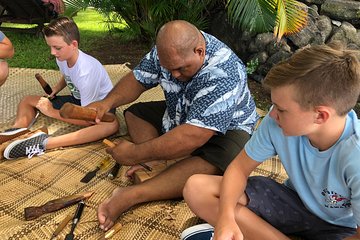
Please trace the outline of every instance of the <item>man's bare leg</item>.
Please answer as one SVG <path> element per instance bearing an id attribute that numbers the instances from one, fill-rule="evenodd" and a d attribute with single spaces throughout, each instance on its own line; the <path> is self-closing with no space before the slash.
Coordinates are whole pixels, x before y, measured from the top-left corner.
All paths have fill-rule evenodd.
<path id="1" fill-rule="evenodd" d="M 155 138 L 159 136 L 158 131 L 149 122 L 142 120 L 144 119 L 139 118 L 132 113 L 128 111 L 126 112 L 125 113 L 125 118 L 126 124 L 128 128 L 128 132 L 131 138 L 131 140 L 135 143 L 141 143 Z M 129 168 L 126 173 L 126 176 L 131 177 L 132 177 L 134 173 L 138 170 L 144 168 L 140 165 L 136 165 Z M 158 164 L 158 161 L 153 161 L 151 162 L 147 162 L 146 164 L 150 166 L 152 166 Z"/>
<path id="2" fill-rule="evenodd" d="M 186 182 L 183 193 L 186 202 L 195 214 L 206 221 L 212 226 L 216 226 L 219 208 L 219 196 L 222 177 L 220 176 L 198 175 L 194 175 Z M 274 240 L 288 240 L 290 239 L 273 227 L 246 207 L 248 200 L 245 194 L 240 199 L 237 206 L 235 209 L 235 215 L 236 221 L 245 239 L 250 240 L 261 240 L 265 239 Z"/>
<path id="3" fill-rule="evenodd" d="M 140 184 L 122 188 L 118 188 L 114 190 L 111 197 L 100 204 L 98 210 L 98 218 L 100 226 L 103 230 L 107 230 L 113 226 L 115 221 L 120 215 L 131 207 L 139 203 L 147 202 L 151 201 L 172 199 L 182 197 L 182 191 L 185 183 L 188 178 L 195 173 L 212 174 L 220 174 L 220 170 L 201 158 L 197 157 L 188 157 L 172 165 L 162 173 Z"/>
<path id="4" fill-rule="evenodd" d="M 18 105 L 16 118 L 14 122 L 13 127 L 20 128 L 27 128 L 36 115 L 36 109 L 35 107 L 41 97 L 39 96 L 25 96 Z"/>

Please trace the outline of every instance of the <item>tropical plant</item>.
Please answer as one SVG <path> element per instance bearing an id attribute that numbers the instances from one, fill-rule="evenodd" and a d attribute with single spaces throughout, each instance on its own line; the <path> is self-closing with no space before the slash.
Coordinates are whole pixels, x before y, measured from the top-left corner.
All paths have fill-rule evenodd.
<path id="1" fill-rule="evenodd" d="M 120 32 L 123 39 L 128 40 L 138 39 L 152 42 L 159 27 L 166 22 L 171 20 L 178 19 L 186 20 L 194 24 L 200 29 L 206 29 L 210 17 L 209 13 L 212 8 L 222 8 L 228 12 L 229 20 L 234 26 L 246 30 L 258 33 L 273 31 L 275 36 L 280 40 L 284 34 L 286 35 L 298 32 L 307 24 L 307 6 L 296 0 L 196 0 L 95 0 L 64 0 L 66 7 L 66 16 L 73 16 L 80 10 L 84 9 L 89 6 L 93 6 L 99 11 L 107 16 L 107 22 L 110 30 Z M 111 23 L 118 23 L 124 21 L 127 27 L 118 29 Z"/>
<path id="2" fill-rule="evenodd" d="M 228 0 L 227 4 L 227 8 L 230 22 L 235 26 L 254 32 L 266 32 L 273 31 L 278 40 L 282 39 L 282 36 L 298 32 L 306 25 L 308 16 L 307 11 L 307 6 L 299 1 L 293 0 Z"/>
<path id="3" fill-rule="evenodd" d="M 74 16 L 81 10 L 85 10 L 88 6 L 89 8 L 89 2 L 88 0 L 82 1 L 84 0 L 63 0 L 63 1 L 65 5 L 65 11 L 64 15 L 72 18 Z"/>
<path id="4" fill-rule="evenodd" d="M 109 23 L 114 22 L 125 21 L 127 26 L 123 29 L 120 30 L 124 39 L 130 40 L 133 39 L 139 39 L 147 41 L 153 41 L 157 31 L 164 23 L 176 19 L 186 20 L 192 23 L 202 30 L 207 26 L 208 20 L 206 13 L 206 7 L 210 5 L 215 0 L 132 0 L 90 0 L 90 4 L 108 16 Z M 119 29 L 112 28 L 112 30 L 119 30 Z"/>

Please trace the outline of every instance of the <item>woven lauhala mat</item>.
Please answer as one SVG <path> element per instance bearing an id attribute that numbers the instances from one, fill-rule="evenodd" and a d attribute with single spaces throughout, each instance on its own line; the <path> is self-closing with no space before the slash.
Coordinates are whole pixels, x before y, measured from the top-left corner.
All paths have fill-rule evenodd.
<path id="1" fill-rule="evenodd" d="M 127 186 L 132 183 L 125 177 L 126 168 L 122 167 L 116 179 L 110 181 L 106 176 L 108 170 L 113 166 L 113 162 L 88 183 L 81 183 L 80 179 L 88 172 L 94 169 L 106 155 L 104 143 L 98 142 L 48 151 L 43 155 L 34 157 L 30 159 L 24 158 L 8 161 L 0 161 L 0 239 L 49 239 L 59 222 L 68 215 L 74 213 L 76 206 L 72 206 L 52 213 L 46 214 L 32 221 L 24 221 L 24 208 L 31 206 L 39 206 L 51 200 L 70 195 L 87 191 L 95 191 L 94 195 L 86 202 L 86 207 L 80 222 L 75 230 L 75 239 L 100 239 L 102 232 L 98 227 L 96 212 L 98 205 L 109 196 L 117 186 Z M 122 215 L 118 220 L 124 226 L 112 239 L 155 239 L 178 239 L 182 230 L 195 224 L 199 221 L 189 209 L 183 201 L 160 201 L 138 205 Z M 7 82 L 0 89 L 0 131 L 8 128 L 15 117 L 17 104 L 23 96 L 31 94 L 42 95 L 43 91 L 40 85 L 34 77 L 35 73 L 40 73 L 49 84 L 53 86 L 60 77 L 59 71 L 32 69 L 16 69 L 12 68 Z M 49 128 L 49 133 L 53 135 L 62 134 L 76 130 L 77 127 L 40 115 L 32 130 L 44 125 Z M 124 65 L 107 65 L 105 67 L 114 83 L 130 70 Z M 163 96 L 160 89 L 156 88 L 142 95 L 138 101 L 161 100 Z M 122 113 L 124 107 L 117 109 L 117 114 L 122 126 L 118 135 L 127 134 Z M 70 228 L 70 223 L 57 238 L 63 240 Z"/>
<path id="2" fill-rule="evenodd" d="M 102 232 L 98 227 L 96 214 L 97 206 L 110 195 L 117 186 L 127 186 L 132 183 L 125 177 L 126 168 L 122 166 L 116 180 L 109 180 L 106 176 L 107 170 L 111 168 L 114 162 L 103 171 L 98 173 L 96 177 L 86 184 L 80 182 L 81 178 L 88 172 L 94 169 L 106 155 L 104 145 L 99 141 L 94 143 L 84 144 L 79 146 L 56 149 L 31 159 L 23 158 L 7 161 L 0 161 L 0 239 L 49 239 L 59 222 L 68 215 L 74 213 L 76 206 L 72 206 L 52 213 L 46 214 L 32 221 L 24 221 L 24 208 L 31 206 L 39 206 L 51 200 L 77 193 L 88 191 L 95 191 L 94 195 L 86 202 L 86 207 L 80 222 L 75 230 L 75 239 L 100 239 Z M 192 213 L 183 201 L 172 200 L 174 201 L 158 201 L 138 205 L 123 214 L 117 221 L 123 223 L 123 228 L 112 238 L 123 240 L 166 240 L 178 239 L 181 231 L 201 221 Z M 29 69 L 11 68 L 8 80 L 0 89 L 0 131 L 9 128 L 16 115 L 16 107 L 21 98 L 26 95 L 44 95 L 43 90 L 33 75 L 39 72 L 52 87 L 56 83 L 60 76 L 59 72 L 54 70 Z M 31 129 L 47 126 L 51 135 L 58 135 L 77 130 L 78 127 L 45 117 L 41 115 Z M 281 182 L 286 178 L 286 174 L 280 163 L 278 158 L 272 158 L 261 165 L 253 174 L 259 175 L 270 176 Z M 114 83 L 115 83 L 130 70 L 126 65 L 106 65 L 105 67 Z M 137 101 L 154 101 L 163 99 L 163 94 L 160 88 L 155 88 L 143 94 Z M 120 121 L 121 128 L 116 136 L 110 137 L 113 139 L 127 134 L 122 111 L 127 105 L 117 109 L 117 116 Z M 63 240 L 70 228 L 70 223 L 57 238 Z M 60 94 L 69 94 L 65 90 Z"/>
<path id="3" fill-rule="evenodd" d="M 83 215 L 75 231 L 76 239 L 100 239 L 102 232 L 98 227 L 96 214 L 97 206 L 111 194 L 112 190 L 118 186 L 127 186 L 131 184 L 125 176 L 126 168 L 122 168 L 117 178 L 111 181 L 107 177 L 107 171 L 113 166 L 113 162 L 106 168 L 98 173 L 89 183 L 81 183 L 80 179 L 88 172 L 94 169 L 97 164 L 106 156 L 105 147 L 102 143 L 98 142 L 92 144 L 48 152 L 46 154 L 28 159 L 21 159 L 1 162 L 0 169 L 0 239 L 49 239 L 58 224 L 65 216 L 74 214 L 76 206 L 72 206 L 55 212 L 46 214 L 32 221 L 24 221 L 24 208 L 31 206 L 39 206 L 50 200 L 77 193 L 89 191 L 95 191 L 94 195 L 88 199 Z M 123 224 L 122 228 L 112 239 L 177 239 L 183 229 L 197 223 L 198 219 L 192 214 L 183 201 L 159 201 L 139 205 L 130 210 L 117 220 Z M 58 239 L 63 239 L 70 228 L 70 223 L 60 235 Z"/>

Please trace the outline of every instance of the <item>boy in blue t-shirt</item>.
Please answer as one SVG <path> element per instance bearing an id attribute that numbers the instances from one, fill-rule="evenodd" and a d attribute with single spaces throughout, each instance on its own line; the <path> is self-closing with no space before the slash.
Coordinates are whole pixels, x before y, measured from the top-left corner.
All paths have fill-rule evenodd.
<path id="1" fill-rule="evenodd" d="M 264 80 L 263 85 L 270 89 L 273 106 L 245 147 L 228 167 L 224 176 L 195 175 L 188 180 L 184 189 L 184 197 L 191 209 L 200 217 L 215 227 L 213 239 L 290 239 L 284 235 L 296 235 L 307 239 L 330 240 L 343 239 L 360 239 L 360 170 L 360 122 L 352 108 L 356 105 L 360 91 L 360 63 L 353 52 L 341 48 L 340 44 L 333 43 L 328 45 L 315 46 L 296 52 L 290 59 L 273 67 Z M 265 160 L 274 155 L 278 155 L 289 177 L 283 185 L 269 178 L 257 176 L 249 177 L 250 173 Z M 190 240 L 214 230 L 210 228 L 203 230 L 193 227 L 183 232 L 182 239 Z"/>

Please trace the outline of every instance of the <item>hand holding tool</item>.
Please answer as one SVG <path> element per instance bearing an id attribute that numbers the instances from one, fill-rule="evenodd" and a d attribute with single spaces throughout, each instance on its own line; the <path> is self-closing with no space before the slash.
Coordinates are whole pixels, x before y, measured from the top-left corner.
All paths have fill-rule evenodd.
<path id="1" fill-rule="evenodd" d="M 103 143 L 110 147 L 115 147 L 116 145 L 114 143 L 107 139 L 105 139 L 104 138 Z M 139 163 L 139 165 L 140 165 L 146 169 L 146 170 L 151 171 L 152 171 L 152 168 L 144 163 Z"/>
<path id="2" fill-rule="evenodd" d="M 77 225 L 79 221 L 83 211 L 85 204 L 84 200 L 81 200 L 79 203 L 73 218 L 72 223 L 71 229 L 69 233 L 66 235 L 65 240 L 73 240 L 74 238 L 74 232 L 75 228 Z"/>
<path id="3" fill-rule="evenodd" d="M 32 220 L 46 213 L 48 213 L 56 211 L 72 205 L 79 202 L 80 201 L 90 197 L 94 192 L 83 192 L 85 193 L 71 195 L 66 197 L 56 199 L 49 201 L 43 205 L 39 206 L 34 206 L 28 207 L 24 209 L 25 215 L 25 220 Z"/>
<path id="4" fill-rule="evenodd" d="M 96 110 L 89 108 L 83 107 L 73 104 L 69 103 L 66 103 L 60 108 L 59 112 L 61 117 L 66 118 L 83 120 L 90 121 L 95 121 L 96 117 Z M 115 115 L 110 113 L 105 113 L 101 119 L 101 121 L 106 122 L 111 122 L 115 120 Z"/>

